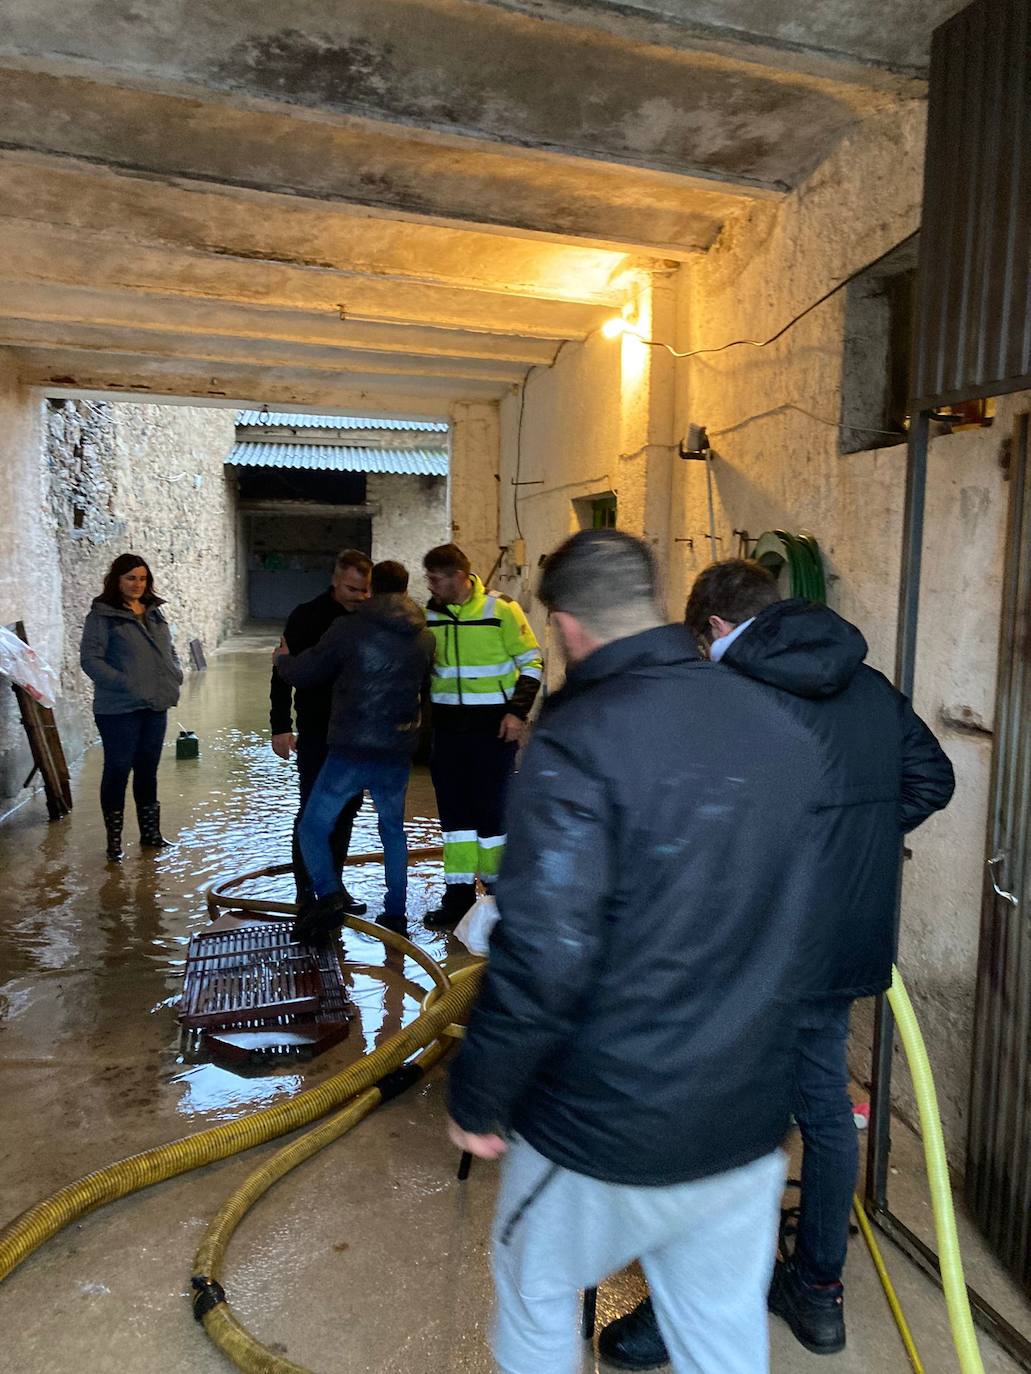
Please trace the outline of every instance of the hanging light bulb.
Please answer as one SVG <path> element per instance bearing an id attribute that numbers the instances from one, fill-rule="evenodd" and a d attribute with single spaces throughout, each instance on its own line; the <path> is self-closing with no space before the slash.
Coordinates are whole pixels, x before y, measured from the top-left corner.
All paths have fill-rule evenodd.
<path id="1" fill-rule="evenodd" d="M 621 315 L 616 315 L 605 321 L 601 327 L 603 337 L 613 340 L 622 336 L 630 327 L 627 320 Z"/>

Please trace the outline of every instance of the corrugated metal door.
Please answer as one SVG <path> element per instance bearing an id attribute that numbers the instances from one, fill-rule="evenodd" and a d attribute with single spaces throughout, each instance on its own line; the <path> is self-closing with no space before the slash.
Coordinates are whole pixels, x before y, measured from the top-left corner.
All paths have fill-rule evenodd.
<path id="1" fill-rule="evenodd" d="M 928 125 L 912 392 L 916 410 L 1023 389 L 1031 385 L 1031 0 L 978 0 L 936 29 L 932 40 Z"/>
<path id="2" fill-rule="evenodd" d="M 1012 452 L 1010 517 L 1003 599 L 993 773 L 979 961 L 966 1191 L 970 1206 L 1002 1262 L 1031 1294 L 1031 848 L 1028 835 L 1031 816 L 1031 474 L 1029 470 L 1029 416 L 1018 417 Z"/>

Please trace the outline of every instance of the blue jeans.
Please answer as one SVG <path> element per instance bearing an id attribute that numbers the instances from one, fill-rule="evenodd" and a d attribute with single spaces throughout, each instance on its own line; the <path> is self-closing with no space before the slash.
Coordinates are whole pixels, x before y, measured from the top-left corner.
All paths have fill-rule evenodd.
<path id="1" fill-rule="evenodd" d="M 847 1251 L 851 1207 L 859 1160 L 858 1140 L 848 1085 L 847 1046 L 851 999 L 837 999 L 825 1002 L 811 1002 L 803 1007 L 797 1046 L 794 1091 L 794 1112 L 803 1140 L 800 1213 L 795 1252 L 797 1268 L 802 1281 L 811 1285 L 835 1284 L 841 1281 Z"/>
<path id="2" fill-rule="evenodd" d="M 167 726 L 167 711 L 141 709 L 129 712 L 94 714 L 103 747 L 103 768 L 100 792 L 102 809 L 105 813 L 122 811 L 130 771 L 133 777 L 133 795 L 137 806 L 149 805 L 157 801 L 157 773 Z"/>
<path id="3" fill-rule="evenodd" d="M 385 915 L 402 916 L 405 911 L 407 888 L 407 843 L 404 825 L 405 798 L 410 770 L 409 759 L 366 759 L 331 750 L 327 756 L 303 811 L 298 832 L 302 854 L 316 897 L 321 898 L 343 890 L 330 838 L 341 812 L 355 795 L 368 789 L 378 814 L 379 832 L 383 848 L 386 885 Z"/>

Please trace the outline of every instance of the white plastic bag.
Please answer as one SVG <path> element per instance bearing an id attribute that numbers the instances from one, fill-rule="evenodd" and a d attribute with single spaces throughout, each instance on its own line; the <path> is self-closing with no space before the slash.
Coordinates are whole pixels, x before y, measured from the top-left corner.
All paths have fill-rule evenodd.
<path id="1" fill-rule="evenodd" d="M 494 897 L 488 894 L 480 897 L 454 928 L 454 934 L 467 948 L 473 954 L 485 957 L 489 951 L 489 941 L 492 930 L 501 917 Z"/>
<path id="2" fill-rule="evenodd" d="M 6 628 L 0 626 L 0 673 L 7 676 L 24 689 L 45 708 L 54 708 L 59 686 L 57 674 L 31 647 Z"/>

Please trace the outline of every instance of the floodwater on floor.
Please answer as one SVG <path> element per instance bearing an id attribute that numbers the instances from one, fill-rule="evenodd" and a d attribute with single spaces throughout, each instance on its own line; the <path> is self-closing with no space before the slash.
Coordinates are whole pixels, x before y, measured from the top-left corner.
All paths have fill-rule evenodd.
<path id="1" fill-rule="evenodd" d="M 97 793 L 102 755 L 97 744 L 73 770 L 75 806 L 69 818 L 47 825 L 41 797 L 13 813 L 0 829 L 8 918 L 0 926 L 0 1023 L 5 1033 L 3 1062 L 60 1069 L 70 1058 L 104 1061 L 112 1075 L 147 1055 L 149 1084 L 124 1085 L 132 1100 L 161 1094 L 191 1130 L 296 1092 L 306 1072 L 322 1073 L 325 1064 L 245 1074 L 213 1065 L 184 1063 L 175 1016 L 188 943 L 210 921 L 204 893 L 219 879 L 288 862 L 290 830 L 296 807 L 295 767 L 275 757 L 268 743 L 267 708 L 270 655 L 263 648 L 216 653 L 206 673 L 190 675 L 170 727 L 159 778 L 163 830 L 176 844 L 157 855 L 139 850 L 131 804 L 126 809 L 125 861 L 107 864 Z M 360 1029 L 332 1057 L 334 1068 L 372 1047 L 414 1016 L 431 979 L 414 961 L 387 973 L 387 953 L 377 940 L 348 930 L 343 938 L 347 990 L 361 1013 Z M 410 878 L 411 934 L 440 959 L 448 952 L 445 938 L 425 931 L 419 920 L 440 884 L 440 861 L 414 862 Z M 441 844 L 426 770 L 416 770 L 410 790 L 408 828 L 413 848 Z M 375 861 L 347 868 L 348 888 L 368 903 L 370 919 L 382 908 L 382 866 Z M 235 890 L 240 896 L 293 900 L 293 881 L 287 876 L 257 878 Z M 380 850 L 375 813 L 367 801 L 355 824 L 352 854 Z M 181 723 L 200 737 L 200 758 L 176 760 L 174 738 Z"/>
<path id="2" fill-rule="evenodd" d="M 69 1181 L 133 1153 L 241 1116 L 323 1081 L 413 1018 L 430 980 L 422 968 L 349 929 L 341 936 L 347 982 L 361 1019 L 346 1040 L 309 1063 L 241 1070 L 188 1061 L 180 1044 L 176 1007 L 189 938 L 209 925 L 205 891 L 214 881 L 286 862 L 296 798 L 294 767 L 275 758 L 268 744 L 267 705 L 272 637 L 234 640 L 187 680 L 160 771 L 163 830 L 177 845 L 157 855 L 140 852 L 132 814 L 127 815 L 125 861 L 107 865 L 97 793 L 101 761 L 97 746 L 73 766 L 74 812 L 51 825 L 38 795 L 0 823 L 0 1224 Z M 268 1347 L 321 1374 L 486 1374 L 493 1368 L 485 1343 L 491 1296 L 486 1247 L 497 1171 L 479 1163 L 465 1184 L 455 1180 L 456 1153 L 447 1140 L 440 1070 L 285 1178 L 245 1219 L 229 1250 L 223 1280 L 235 1313 Z M 135 1195 L 80 1219 L 30 1257 L 0 1287 L 1 1369 L 16 1374 L 217 1374 L 230 1366 L 192 1319 L 189 1282 L 193 1253 L 226 1196 L 280 1144 L 274 1142 Z M 771 1328 L 773 1371 L 904 1372 L 909 1368 L 868 1257 L 856 1242 L 847 1268 L 849 1347 L 831 1362 L 805 1353 L 778 1321 Z M 940 1294 L 922 1274 L 886 1246 L 886 1257 L 929 1371 L 956 1370 Z M 436 958 L 456 964 L 465 958 L 454 940 L 427 932 L 419 919 L 440 890 L 440 861 L 419 861 L 411 869 L 408 934 Z M 918 1141 L 896 1122 L 896 1205 L 915 1228 L 931 1238 Z M 409 829 L 415 846 L 440 844 L 432 792 L 425 772 L 416 770 L 409 795 Z M 600 1323 L 629 1310 L 643 1290 L 632 1269 L 605 1283 L 599 1294 Z M 1016 1321 L 1027 1307 L 983 1257 L 973 1277 Z M 382 867 L 372 862 L 348 868 L 347 883 L 378 914 L 383 900 Z M 260 875 L 238 891 L 290 901 L 290 878 Z M 379 850 L 374 813 L 367 807 L 357 821 L 352 853 Z M 200 736 L 199 759 L 176 761 L 174 737 L 180 723 Z M 982 1341 L 989 1374 L 1010 1374 L 1017 1366 Z M 584 1370 L 605 1368 L 585 1343 Z"/>

